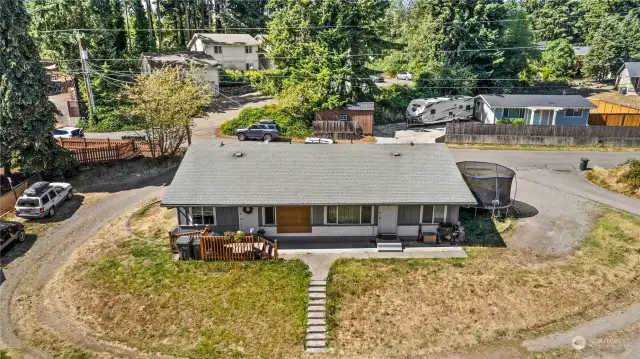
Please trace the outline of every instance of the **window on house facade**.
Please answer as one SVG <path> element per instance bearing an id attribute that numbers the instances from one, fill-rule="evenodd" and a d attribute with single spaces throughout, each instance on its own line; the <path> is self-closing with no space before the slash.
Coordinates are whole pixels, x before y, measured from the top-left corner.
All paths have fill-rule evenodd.
<path id="1" fill-rule="evenodd" d="M 214 53 L 217 54 L 222 54 L 222 46 L 214 46 Z"/>
<path id="2" fill-rule="evenodd" d="M 582 111 L 584 110 L 578 109 L 566 109 L 565 112 L 565 117 L 582 117 Z"/>
<path id="3" fill-rule="evenodd" d="M 372 206 L 326 206 L 326 224 L 372 224 Z"/>
<path id="4" fill-rule="evenodd" d="M 436 110 L 435 109 L 431 109 L 430 112 L 430 114 L 436 114 Z"/>
<path id="5" fill-rule="evenodd" d="M 525 109 L 523 108 L 511 108 L 507 109 L 504 109 L 503 116 L 503 117 L 513 119 L 524 118 Z"/>
<path id="6" fill-rule="evenodd" d="M 190 216 L 189 216 L 191 220 L 189 224 L 194 225 L 204 225 L 208 224 L 213 225 L 215 224 L 215 212 L 213 207 L 192 207 L 188 210 L 190 210 Z"/>
<path id="7" fill-rule="evenodd" d="M 245 46 L 245 53 L 249 54 L 253 52 L 253 47 L 251 46 Z"/>
<path id="8" fill-rule="evenodd" d="M 467 111 L 471 110 L 471 105 L 466 105 L 466 109 Z"/>
<path id="9" fill-rule="evenodd" d="M 272 225 L 276 224 L 275 221 L 276 216 L 275 215 L 275 207 L 264 207 L 264 224 L 267 225 Z"/>
<path id="10" fill-rule="evenodd" d="M 428 224 L 431 223 L 442 223 L 446 221 L 446 215 L 447 205 L 424 205 L 422 209 L 422 223 Z"/>
<path id="11" fill-rule="evenodd" d="M 246 70 L 251 70 L 252 68 L 253 67 L 251 63 L 246 63 Z"/>

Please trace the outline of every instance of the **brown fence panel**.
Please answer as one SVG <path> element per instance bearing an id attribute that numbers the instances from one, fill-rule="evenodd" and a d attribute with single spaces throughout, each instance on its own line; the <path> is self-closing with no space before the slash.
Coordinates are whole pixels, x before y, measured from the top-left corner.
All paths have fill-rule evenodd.
<path id="1" fill-rule="evenodd" d="M 587 99 L 592 103 L 599 107 L 592 112 L 607 114 L 618 114 L 625 113 L 636 114 L 640 114 L 640 109 L 637 109 L 621 105 L 616 104 L 601 100 L 595 99 Z"/>
<path id="2" fill-rule="evenodd" d="M 200 236 L 201 256 L 202 260 L 224 260 L 229 261 L 252 260 L 256 260 L 256 247 L 253 236 L 245 236 L 243 241 L 237 242 L 231 239 L 227 239 L 223 236 Z"/>
<path id="3" fill-rule="evenodd" d="M 12 211 L 18 198 L 19 198 L 28 187 L 39 180 L 39 175 L 35 175 L 30 177 L 25 181 L 21 183 L 16 186 L 10 191 L 2 194 L 0 198 L 0 216 L 2 216 L 11 211 Z"/>
<path id="4" fill-rule="evenodd" d="M 453 135 L 479 135 L 502 136 L 520 136 L 531 137 L 535 136 L 544 137 L 611 137 L 634 138 L 640 138 L 640 126 L 565 126 L 543 125 L 517 125 L 505 124 L 501 125 L 470 123 L 447 123 L 446 128 L 446 133 Z M 621 121 L 617 114 L 610 117 L 603 117 L 608 115 L 602 115 L 603 121 L 611 121 L 611 123 L 617 123 Z M 633 118 L 632 121 L 640 121 L 640 119 Z"/>

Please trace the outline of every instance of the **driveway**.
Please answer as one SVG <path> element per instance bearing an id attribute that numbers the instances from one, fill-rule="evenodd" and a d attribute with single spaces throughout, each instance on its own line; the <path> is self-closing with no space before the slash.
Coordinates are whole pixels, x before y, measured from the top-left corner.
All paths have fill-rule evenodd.
<path id="1" fill-rule="evenodd" d="M 194 118 L 194 123 L 193 136 L 214 136 L 221 124 L 237 116 L 242 109 L 249 107 L 261 107 L 265 105 L 276 103 L 273 99 L 262 95 L 258 92 L 254 92 L 236 96 L 229 96 L 222 94 L 217 95 L 214 105 L 205 113 L 203 117 Z M 85 138 L 106 138 L 117 139 L 123 136 L 127 136 L 139 134 L 139 131 L 121 131 L 119 132 L 85 132 Z"/>
<path id="2" fill-rule="evenodd" d="M 517 203 L 515 207 L 527 212 L 517 223 L 515 227 L 517 235 L 510 236 L 508 247 L 530 249 L 540 253 L 561 255 L 570 253 L 579 246 L 581 240 L 590 228 L 593 219 L 599 212 L 598 202 L 640 216 L 640 201 L 626 196 L 605 190 L 590 183 L 578 168 L 580 157 L 587 157 L 591 159 L 590 166 L 612 167 L 630 157 L 640 157 L 640 153 L 551 151 L 547 152 L 519 151 L 500 151 L 453 149 L 451 151 L 456 161 L 478 161 L 502 164 L 516 171 L 516 185 L 511 187 Z"/>
<path id="3" fill-rule="evenodd" d="M 413 127 L 407 130 L 405 123 L 394 123 L 390 124 L 378 125 L 374 126 L 374 134 L 377 144 L 408 144 L 412 142 L 416 144 L 435 143 L 437 138 L 445 135 L 445 124 L 437 124 L 418 127 Z"/>
<path id="4" fill-rule="evenodd" d="M 45 319 L 43 304 L 45 300 L 42 291 L 58 270 L 70 257 L 75 250 L 89 239 L 97 230 L 122 214 L 133 211 L 143 203 L 163 194 L 166 186 L 172 179 L 173 171 L 150 179 L 124 184 L 123 190 L 117 191 L 110 188 L 104 191 L 97 189 L 93 192 L 105 192 L 104 200 L 96 203 L 81 206 L 74 214 L 43 234 L 29 249 L 3 268 L 5 280 L 2 284 L 0 294 L 0 349 L 3 345 L 21 351 L 23 357 L 48 358 L 52 356 L 33 346 L 24 332 L 25 327 L 40 327 Z"/>

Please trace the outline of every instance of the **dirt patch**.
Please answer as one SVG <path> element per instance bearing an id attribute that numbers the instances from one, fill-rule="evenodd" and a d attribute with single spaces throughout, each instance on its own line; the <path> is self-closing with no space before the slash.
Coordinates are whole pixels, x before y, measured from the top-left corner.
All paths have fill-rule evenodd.
<path id="1" fill-rule="evenodd" d="M 340 355 L 384 358 L 403 353 L 413 357 L 420 357 L 472 347 L 508 343 L 530 336 L 557 330 L 625 306 L 640 299 L 640 291 L 636 278 L 640 273 L 640 218 L 609 210 L 602 215 L 585 240 L 583 246 L 572 255 L 565 257 L 538 256 L 531 252 L 504 248 L 468 248 L 469 259 L 432 260 L 339 260 L 331 268 L 328 287 L 328 312 L 332 343 Z"/>

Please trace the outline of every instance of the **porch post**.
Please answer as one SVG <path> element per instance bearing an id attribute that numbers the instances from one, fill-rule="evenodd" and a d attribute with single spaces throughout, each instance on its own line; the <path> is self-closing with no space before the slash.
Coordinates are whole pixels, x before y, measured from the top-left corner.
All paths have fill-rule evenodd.
<path id="1" fill-rule="evenodd" d="M 556 109 L 554 109 L 554 111 L 552 123 L 554 126 L 556 123 L 556 117 L 558 110 Z"/>

